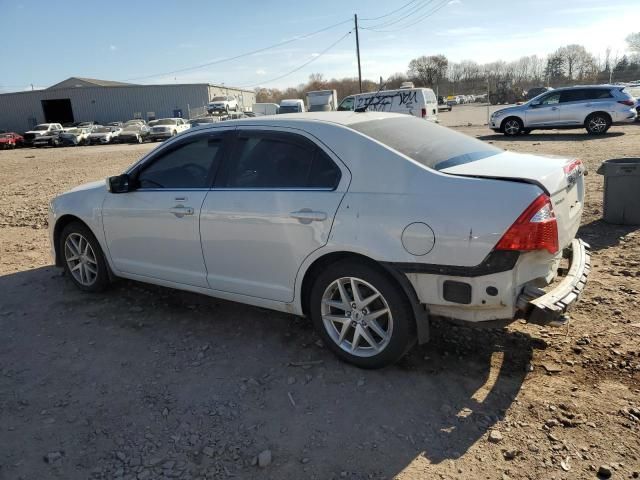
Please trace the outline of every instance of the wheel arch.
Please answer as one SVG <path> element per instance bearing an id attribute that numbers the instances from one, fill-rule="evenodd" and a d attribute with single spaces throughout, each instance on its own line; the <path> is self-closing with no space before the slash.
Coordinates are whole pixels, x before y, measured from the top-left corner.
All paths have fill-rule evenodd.
<path id="1" fill-rule="evenodd" d="M 588 119 L 594 115 L 599 114 L 603 115 L 603 116 L 607 117 L 610 124 L 614 121 L 613 120 L 611 116 L 608 112 L 599 110 L 589 113 L 585 118 L 583 124 L 586 126 Z"/>
<path id="2" fill-rule="evenodd" d="M 503 134 L 504 132 L 504 124 L 505 124 L 507 120 L 513 119 L 517 119 L 520 123 L 523 128 L 524 128 L 524 120 L 520 117 L 517 115 L 509 115 L 503 119 L 500 125 L 500 130 Z"/>
<path id="3" fill-rule="evenodd" d="M 302 313 L 308 317 L 310 312 L 310 297 L 314 282 L 320 272 L 329 265 L 340 261 L 349 260 L 355 260 L 361 262 L 382 273 L 399 286 L 405 295 L 410 304 L 413 311 L 418 337 L 419 343 L 426 343 L 429 339 L 429 324 L 427 312 L 420 303 L 416 292 L 413 286 L 409 280 L 404 274 L 386 266 L 368 256 L 362 254 L 349 251 L 334 251 L 321 256 L 313 261 L 306 270 L 303 277 L 300 292 L 300 305 Z"/>
<path id="4" fill-rule="evenodd" d="M 77 216 L 72 214 L 66 214 L 58 218 L 55 224 L 53 232 L 53 246 L 55 254 L 55 265 L 59 267 L 63 267 L 63 262 L 62 257 L 59 246 L 60 246 L 60 237 L 65 227 L 71 223 L 76 222 L 83 224 L 87 228 L 96 236 L 92 229 L 87 223 Z"/>

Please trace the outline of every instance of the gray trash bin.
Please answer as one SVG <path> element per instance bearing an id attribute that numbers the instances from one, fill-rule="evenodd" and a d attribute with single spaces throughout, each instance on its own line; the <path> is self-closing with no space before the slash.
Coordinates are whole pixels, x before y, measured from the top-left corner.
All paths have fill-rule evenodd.
<path id="1" fill-rule="evenodd" d="M 640 225 L 640 158 L 620 158 L 603 161 L 596 173 L 604 175 L 604 182 L 603 217 L 605 222 L 613 224 L 628 225 Z"/>

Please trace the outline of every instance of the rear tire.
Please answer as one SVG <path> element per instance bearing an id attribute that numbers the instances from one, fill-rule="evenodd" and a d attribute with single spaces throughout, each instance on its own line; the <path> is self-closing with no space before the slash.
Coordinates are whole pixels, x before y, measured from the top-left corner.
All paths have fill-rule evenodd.
<path id="1" fill-rule="evenodd" d="M 110 282 L 107 264 L 100 246 L 96 238 L 87 226 L 79 222 L 73 222 L 65 226 L 59 240 L 58 250 L 63 262 L 65 272 L 79 289 L 86 292 L 99 292 L 104 290 L 109 286 Z"/>
<path id="2" fill-rule="evenodd" d="M 505 119 L 502 125 L 502 130 L 505 136 L 515 136 L 519 135 L 524 128 L 522 121 L 516 117 L 512 117 Z"/>
<path id="3" fill-rule="evenodd" d="M 589 135 L 601 135 L 607 132 L 611 125 L 611 120 L 609 116 L 605 114 L 601 113 L 593 113 L 586 118 L 585 123 L 585 127 Z"/>
<path id="4" fill-rule="evenodd" d="M 362 368 L 372 369 L 385 367 L 398 361 L 416 341 L 415 320 L 410 303 L 401 287 L 381 271 L 362 262 L 354 260 L 347 260 L 331 264 L 321 272 L 315 280 L 311 292 L 309 309 L 314 326 L 326 346 L 342 360 Z M 357 295 L 353 294 L 355 287 Z"/>

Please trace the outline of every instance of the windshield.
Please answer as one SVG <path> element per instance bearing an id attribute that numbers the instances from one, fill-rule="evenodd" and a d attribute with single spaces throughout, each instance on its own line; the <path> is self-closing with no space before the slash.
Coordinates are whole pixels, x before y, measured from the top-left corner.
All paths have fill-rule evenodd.
<path id="1" fill-rule="evenodd" d="M 227 99 L 226 97 L 222 96 L 218 96 L 216 97 L 215 97 L 211 100 L 212 102 L 221 101 L 226 101 Z"/>
<path id="2" fill-rule="evenodd" d="M 291 106 L 280 106 L 278 113 L 280 114 L 287 113 L 296 113 L 300 111 L 299 106 L 295 105 Z"/>
<path id="3" fill-rule="evenodd" d="M 156 125 L 176 125 L 176 120 L 168 119 L 163 119 L 157 121 Z"/>
<path id="4" fill-rule="evenodd" d="M 37 131 L 41 131 L 48 130 L 49 126 L 47 125 L 38 125 L 32 130 Z"/>
<path id="5" fill-rule="evenodd" d="M 158 124 L 158 121 L 157 120 L 153 120 L 148 122 L 148 126 L 154 126 Z"/>
<path id="6" fill-rule="evenodd" d="M 368 121 L 351 125 L 351 128 L 384 144 L 427 167 L 439 170 L 457 165 L 468 163 L 484 158 L 502 153 L 502 150 L 458 132 L 411 116 L 404 118 L 396 118 Z"/>
<path id="7" fill-rule="evenodd" d="M 111 128 L 107 127 L 100 127 L 95 130 L 95 133 L 109 133 L 112 131 Z"/>
<path id="8" fill-rule="evenodd" d="M 76 128 L 72 128 L 65 131 L 67 132 L 64 133 L 77 134 L 81 133 L 80 129 Z"/>
<path id="9" fill-rule="evenodd" d="M 0 138 L 11 138 L 11 135 L 9 134 L 0 134 Z"/>
<path id="10" fill-rule="evenodd" d="M 125 123 L 125 126 L 133 125 L 137 124 L 141 124 L 144 123 L 140 120 L 130 120 Z"/>
<path id="11" fill-rule="evenodd" d="M 132 124 L 134 125 L 124 126 L 126 127 L 122 130 L 124 131 L 131 132 L 135 132 L 141 130 L 141 126 L 138 124 Z"/>

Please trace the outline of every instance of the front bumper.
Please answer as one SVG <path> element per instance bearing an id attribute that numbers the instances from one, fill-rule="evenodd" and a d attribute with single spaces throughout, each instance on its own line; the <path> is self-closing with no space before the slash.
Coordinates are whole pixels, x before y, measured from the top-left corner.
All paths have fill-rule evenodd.
<path id="1" fill-rule="evenodd" d="M 526 286 L 518 299 L 517 305 L 524 313 L 524 317 L 528 322 L 541 325 L 558 326 L 566 324 L 567 320 L 565 315 L 569 308 L 578 301 L 585 287 L 590 270 L 590 258 L 589 245 L 579 239 L 574 239 L 569 247 L 563 253 L 563 257 L 570 259 L 570 266 L 566 275 L 554 288 L 547 292 L 536 287 Z"/>

